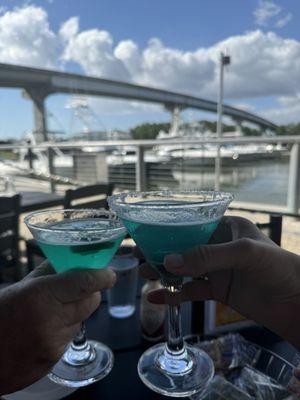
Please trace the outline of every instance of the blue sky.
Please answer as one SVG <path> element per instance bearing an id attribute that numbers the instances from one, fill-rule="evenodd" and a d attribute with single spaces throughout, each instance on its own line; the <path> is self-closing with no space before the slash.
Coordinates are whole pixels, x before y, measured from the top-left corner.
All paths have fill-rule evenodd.
<path id="1" fill-rule="evenodd" d="M 74 1 L 50 0 L 23 1 L 1 0 L 0 5 L 0 62 L 4 62 L 70 71 L 154 86 L 216 100 L 217 96 L 217 61 L 220 51 L 228 51 L 232 57 L 232 63 L 225 75 L 225 101 L 237 106 L 262 115 L 278 123 L 299 122 L 300 108 L 299 102 L 300 44 L 299 20 L 300 4 L 298 0 L 271 1 L 261 0 L 212 0 L 208 1 L 190 0 L 183 1 L 133 0 L 78 0 Z M 88 102 L 99 119 L 107 129 L 117 128 L 127 129 L 138 123 L 149 121 L 168 121 L 170 117 L 162 108 L 104 99 L 93 99 Z M 0 138 L 19 137 L 33 127 L 31 102 L 22 97 L 19 90 L 0 90 Z M 83 129 L 73 112 L 65 107 L 69 96 L 50 96 L 47 102 L 49 113 L 49 125 L 51 129 L 65 130 L 70 133 Z M 187 111 L 182 115 L 185 120 L 206 117 L 215 118 L 198 112 Z M 102 128 L 91 122 L 97 130 Z"/>
<path id="2" fill-rule="evenodd" d="M 50 23 L 54 30 L 58 29 L 62 22 L 72 16 L 80 15 L 80 25 L 83 30 L 96 27 L 106 30 L 112 33 L 116 42 L 128 38 L 133 40 L 144 48 L 152 37 L 159 37 L 166 45 L 185 50 L 192 50 L 200 46 L 209 46 L 227 37 L 240 34 L 245 31 L 258 28 L 252 15 L 260 2 L 253 0 L 212 0 L 208 1 L 190 0 L 185 1 L 173 0 L 86 0 L 67 1 L 55 0 L 52 3 L 46 0 L 39 0 L 31 3 L 44 7 L 48 12 Z M 282 36 L 300 39 L 299 25 L 300 9 L 299 0 L 285 0 L 275 2 L 288 12 L 293 12 L 293 19 L 280 30 Z M 21 5 L 25 2 L 9 0 L 3 3 L 10 5 Z"/>

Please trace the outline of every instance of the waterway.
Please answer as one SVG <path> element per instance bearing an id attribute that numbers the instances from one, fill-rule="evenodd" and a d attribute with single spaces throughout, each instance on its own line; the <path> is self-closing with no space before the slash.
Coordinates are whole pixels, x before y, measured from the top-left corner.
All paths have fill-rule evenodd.
<path id="1" fill-rule="evenodd" d="M 279 159 L 255 161 L 248 163 L 237 162 L 236 165 L 226 166 L 222 166 L 221 183 L 221 189 L 233 193 L 237 201 L 251 203 L 257 203 L 268 204 L 278 206 L 286 206 L 289 174 L 289 156 Z M 146 178 L 147 190 L 175 188 L 186 189 L 213 189 L 215 180 L 214 167 L 194 166 L 187 165 L 184 159 L 178 162 L 147 163 L 146 168 Z M 117 190 L 135 190 L 135 163 L 108 166 L 109 181 L 114 183 Z M 27 178 L 23 176 L 13 176 L 16 191 L 27 190 L 49 191 L 49 184 L 48 182 Z M 63 169 L 59 169 L 55 172 L 61 175 L 77 178 L 74 174 L 74 169 L 67 170 Z M 0 181 L 0 191 L 4 190 L 4 181 Z M 66 189 L 57 184 L 57 188 L 60 192 Z M 80 168 L 85 169 L 84 164 Z M 93 183 L 91 182 L 84 182 L 87 184 Z"/>
<path id="2" fill-rule="evenodd" d="M 226 167 L 222 167 L 221 184 L 221 189 L 233 193 L 237 201 L 260 203 L 285 206 L 287 202 L 287 196 L 289 172 L 289 158 L 281 160 L 258 161 L 246 164 L 240 164 L 236 166 Z M 176 182 L 175 186 L 182 188 L 208 189 L 214 187 L 214 180 L 215 176 L 213 167 L 194 169 L 188 168 L 183 164 L 173 168 L 172 174 Z"/>

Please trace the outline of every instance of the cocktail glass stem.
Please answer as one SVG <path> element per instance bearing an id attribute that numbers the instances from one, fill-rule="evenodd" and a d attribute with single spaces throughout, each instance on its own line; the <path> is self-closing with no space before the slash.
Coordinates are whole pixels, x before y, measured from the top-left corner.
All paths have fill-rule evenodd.
<path id="1" fill-rule="evenodd" d="M 82 321 L 80 329 L 75 336 L 73 340 L 73 341 L 72 345 L 74 349 L 77 349 L 79 347 L 80 347 L 87 342 L 86 337 L 86 330 L 85 325 Z"/>
<path id="2" fill-rule="evenodd" d="M 157 362 L 160 369 L 172 374 L 180 374 L 188 372 L 193 366 L 193 362 L 188 354 L 182 337 L 181 320 L 181 311 L 180 304 L 168 304 L 168 338 L 163 353 L 158 355 Z M 167 284 L 163 282 L 170 301 L 172 302 L 172 297 L 180 292 L 182 288 L 182 282 L 178 283 Z"/>
<path id="3" fill-rule="evenodd" d="M 81 328 L 75 336 L 72 343 L 64 354 L 62 359 L 68 364 L 74 366 L 85 365 L 91 362 L 95 359 L 96 354 L 93 348 L 89 343 L 86 338 L 85 331 L 85 324 L 81 322 Z"/>
<path id="4" fill-rule="evenodd" d="M 168 305 L 168 332 L 167 349 L 170 353 L 176 353 L 181 352 L 184 348 L 184 343 L 182 338 L 181 323 L 181 311 L 179 303 L 178 305 Z M 165 287 L 171 296 L 176 293 L 180 292 L 182 285 L 175 285 Z"/>

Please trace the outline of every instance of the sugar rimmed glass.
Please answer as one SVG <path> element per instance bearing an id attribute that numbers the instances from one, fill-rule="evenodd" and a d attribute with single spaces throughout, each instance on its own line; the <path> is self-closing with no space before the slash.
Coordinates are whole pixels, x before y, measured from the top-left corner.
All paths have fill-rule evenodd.
<path id="1" fill-rule="evenodd" d="M 141 192 L 134 192 L 122 193 L 109 197 L 108 202 L 111 209 L 116 212 L 143 253 L 148 263 L 159 272 L 162 283 L 170 295 L 180 292 L 182 287 L 183 277 L 173 275 L 167 272 L 163 265 L 164 256 L 171 253 L 181 253 L 195 246 L 207 243 L 233 198 L 230 193 L 211 191 L 169 191 Z M 138 363 L 138 373 L 143 382 L 151 389 L 161 394 L 174 397 L 186 397 L 205 390 L 214 373 L 213 362 L 205 352 L 184 343 L 181 330 L 181 322 L 180 305 L 168 305 L 168 338 L 167 343 L 158 344 L 145 351 Z"/>
<path id="2" fill-rule="evenodd" d="M 35 212 L 27 216 L 24 221 L 44 253 L 58 274 L 76 268 L 84 269 L 88 268 L 97 269 L 106 268 L 126 234 L 126 230 L 114 212 L 105 210 L 81 209 L 59 210 Z M 85 327 L 83 323 L 80 330 L 62 357 L 54 367 L 49 375 L 50 379 L 64 386 L 79 387 L 88 385 L 105 377 L 112 370 L 114 358 L 113 354 L 107 346 L 94 340 L 87 340 L 85 334 Z"/>

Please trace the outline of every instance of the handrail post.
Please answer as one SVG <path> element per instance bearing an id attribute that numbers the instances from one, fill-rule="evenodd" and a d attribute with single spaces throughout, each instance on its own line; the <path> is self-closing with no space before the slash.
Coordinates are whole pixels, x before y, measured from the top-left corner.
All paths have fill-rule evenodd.
<path id="1" fill-rule="evenodd" d="M 137 157 L 136 162 L 136 190 L 141 191 L 147 190 L 146 189 L 146 172 L 144 156 L 144 152 L 145 148 L 140 145 L 138 145 L 136 149 L 136 153 Z"/>
<path id="2" fill-rule="evenodd" d="M 54 153 L 52 148 L 50 146 L 47 150 L 48 165 L 48 169 L 50 177 L 50 189 L 52 193 L 55 193 L 55 183 L 52 177 L 52 176 L 54 173 L 54 163 L 53 165 L 54 157 Z"/>
<path id="3" fill-rule="evenodd" d="M 217 151 L 215 161 L 215 183 L 214 188 L 217 192 L 218 191 L 220 190 L 220 186 L 221 168 L 221 147 L 219 143 L 217 146 Z"/>
<path id="4" fill-rule="evenodd" d="M 300 147 L 299 143 L 294 143 L 291 151 L 290 158 L 289 173 L 288 190 L 287 205 L 289 212 L 297 213 L 299 208 L 300 192 Z"/>
<path id="5" fill-rule="evenodd" d="M 31 147 L 29 147 L 27 151 L 28 159 L 28 164 L 30 169 L 33 169 L 33 153 Z"/>
<path id="6" fill-rule="evenodd" d="M 217 138 L 220 140 L 222 136 L 222 130 L 223 126 L 222 125 L 223 103 L 223 83 L 224 73 L 223 54 L 221 54 L 220 67 L 220 84 L 218 97 L 217 112 Z M 217 145 L 217 152 L 215 162 L 215 190 L 220 190 L 221 167 L 221 146 L 219 142 Z"/>
<path id="7" fill-rule="evenodd" d="M 217 138 L 220 140 L 222 136 L 223 128 L 222 124 L 223 108 L 224 76 L 224 66 L 229 65 L 231 61 L 230 57 L 228 55 L 224 55 L 221 51 L 220 58 L 220 71 L 219 88 L 217 108 Z M 217 145 L 217 152 L 215 162 L 215 190 L 220 190 L 221 170 L 221 145 L 219 142 Z"/>

